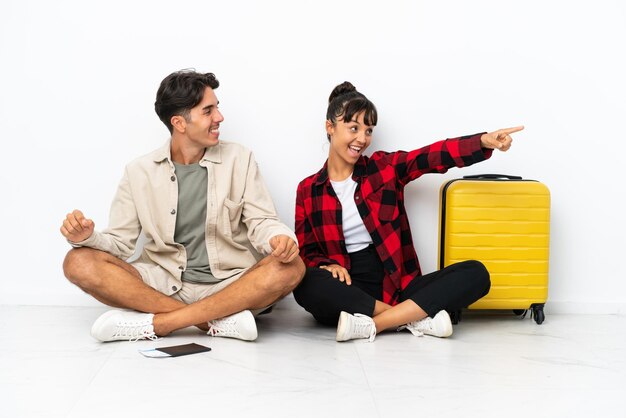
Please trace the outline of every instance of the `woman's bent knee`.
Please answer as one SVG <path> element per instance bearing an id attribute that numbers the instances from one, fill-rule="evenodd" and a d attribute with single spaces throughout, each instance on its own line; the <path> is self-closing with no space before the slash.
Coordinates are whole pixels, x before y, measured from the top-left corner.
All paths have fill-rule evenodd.
<path id="1" fill-rule="evenodd" d="M 490 278 L 490 274 L 487 269 L 482 262 L 475 260 L 470 260 L 465 262 L 468 269 L 471 269 L 471 274 L 470 276 L 474 282 L 476 287 L 483 289 L 485 294 L 489 291 L 491 285 Z"/>
<path id="2" fill-rule="evenodd" d="M 298 303 L 302 306 L 308 298 L 308 296 L 315 288 L 318 276 L 317 272 L 318 268 L 307 268 L 303 278 L 299 283 L 293 290 L 293 294 L 296 301 Z"/>

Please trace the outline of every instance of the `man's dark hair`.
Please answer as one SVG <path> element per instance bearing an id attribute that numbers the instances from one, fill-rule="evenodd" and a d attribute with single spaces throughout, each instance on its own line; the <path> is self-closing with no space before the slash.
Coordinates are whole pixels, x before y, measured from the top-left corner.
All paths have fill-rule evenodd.
<path id="1" fill-rule="evenodd" d="M 219 82 L 213 73 L 199 73 L 194 70 L 181 70 L 168 75 L 161 83 L 156 95 L 155 110 L 160 119 L 172 134 L 173 128 L 171 122 L 171 118 L 176 115 L 182 116 L 188 121 L 190 110 L 202 101 L 206 87 L 217 89 L 219 86 Z"/>

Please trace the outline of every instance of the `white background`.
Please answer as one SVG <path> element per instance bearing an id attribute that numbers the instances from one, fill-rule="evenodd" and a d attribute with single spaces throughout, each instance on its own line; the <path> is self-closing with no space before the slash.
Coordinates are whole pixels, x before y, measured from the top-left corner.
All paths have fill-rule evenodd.
<path id="1" fill-rule="evenodd" d="M 64 279 L 60 263 L 69 248 L 57 229 L 67 212 L 79 207 L 101 228 L 107 225 L 109 204 L 126 163 L 161 145 L 169 134 L 152 109 L 159 82 L 172 71 L 191 67 L 216 74 L 222 86 L 216 91 L 225 117 L 220 138 L 243 143 L 254 151 L 282 219 L 293 228 L 295 188 L 300 179 L 320 169 L 329 150 L 323 128 L 328 94 L 336 84 L 349 79 L 378 106 L 379 120 L 371 150 L 414 149 L 443 138 L 524 124 L 527 129 L 516 135 L 509 153 L 495 153 L 491 160 L 465 169 L 424 176 L 406 188 L 407 204 L 423 272 L 436 270 L 439 185 L 448 179 L 475 173 L 509 173 L 543 181 L 552 192 L 550 291 L 547 312 L 625 313 L 626 309 L 626 276 L 624 269 L 625 212 L 622 159 L 626 150 L 624 129 L 626 86 L 626 6 L 621 1 L 351 1 L 193 1 L 109 2 L 2 0 L 0 18 L 0 136 L 4 161 L 0 176 L 1 285 L 0 304 L 94 305 L 98 304 Z"/>

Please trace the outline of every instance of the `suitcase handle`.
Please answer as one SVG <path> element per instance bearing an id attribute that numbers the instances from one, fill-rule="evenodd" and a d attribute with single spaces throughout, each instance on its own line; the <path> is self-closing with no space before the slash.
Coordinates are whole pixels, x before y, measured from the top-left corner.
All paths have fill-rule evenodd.
<path id="1" fill-rule="evenodd" d="M 479 174 L 475 175 L 471 175 L 463 176 L 463 179 L 499 179 L 503 178 L 511 180 L 520 180 L 523 178 L 520 176 L 509 175 L 499 174 Z"/>

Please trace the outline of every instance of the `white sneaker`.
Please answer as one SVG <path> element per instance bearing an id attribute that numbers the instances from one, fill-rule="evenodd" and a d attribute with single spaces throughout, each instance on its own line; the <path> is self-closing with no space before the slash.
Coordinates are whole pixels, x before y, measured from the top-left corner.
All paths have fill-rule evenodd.
<path id="1" fill-rule="evenodd" d="M 374 321 L 371 317 L 357 313 L 353 315 L 346 312 L 342 311 L 339 318 L 336 337 L 336 341 L 345 341 L 354 339 L 367 338 L 370 342 L 374 341 L 376 334 L 376 329 Z"/>
<path id="2" fill-rule="evenodd" d="M 226 317 L 208 321 L 209 329 L 207 333 L 210 336 L 235 338 L 248 341 L 254 341 L 258 336 L 256 324 L 254 317 L 249 310 L 245 310 Z"/>
<path id="3" fill-rule="evenodd" d="M 153 314 L 147 314 L 134 311 L 110 310 L 101 315 L 94 323 L 91 329 L 91 335 L 96 339 L 103 342 L 124 340 L 131 341 L 136 341 L 142 339 L 156 340 L 158 338 L 154 332 L 153 325 Z"/>
<path id="4" fill-rule="evenodd" d="M 407 328 L 410 332 L 419 337 L 425 335 L 429 335 L 439 337 L 449 337 L 453 332 L 451 320 L 447 311 L 441 309 L 433 318 L 427 317 L 421 320 L 412 322 L 404 326 L 399 328 L 399 330 Z"/>

